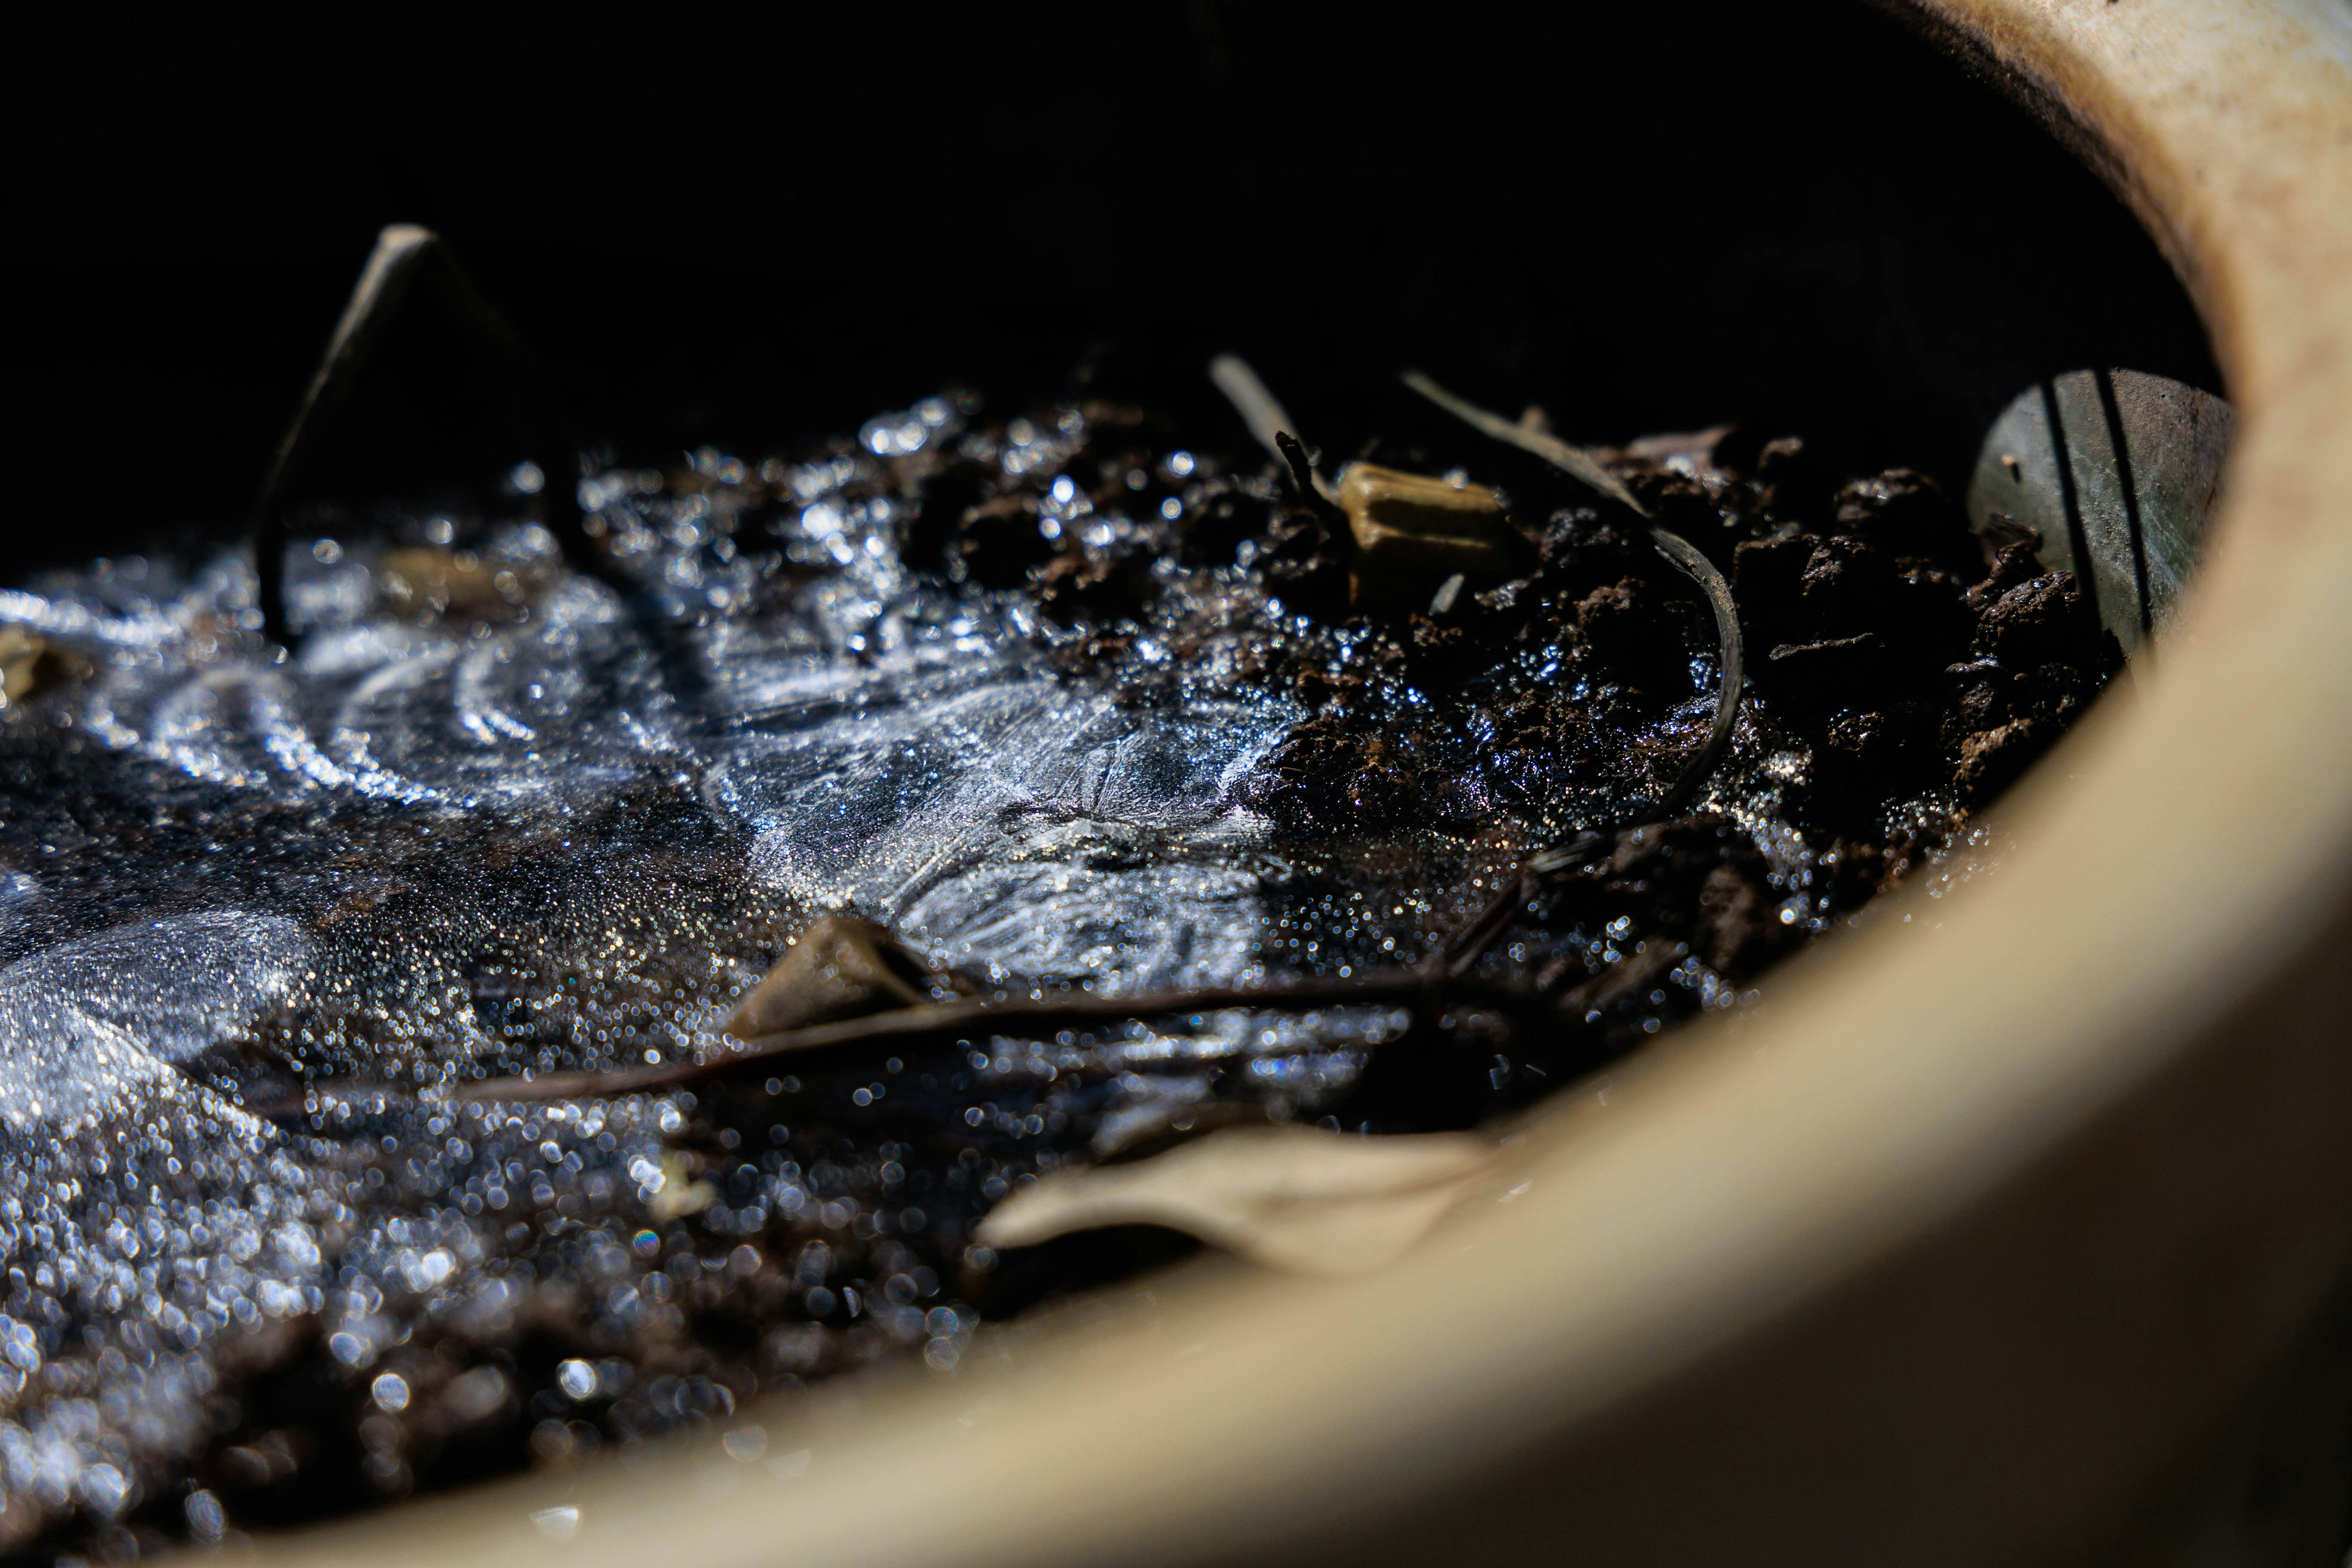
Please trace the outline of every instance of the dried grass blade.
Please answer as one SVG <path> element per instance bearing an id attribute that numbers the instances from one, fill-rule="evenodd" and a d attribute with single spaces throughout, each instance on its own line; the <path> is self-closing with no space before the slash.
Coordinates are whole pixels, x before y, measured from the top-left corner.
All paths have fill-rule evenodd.
<path id="1" fill-rule="evenodd" d="M 1564 441 L 1548 432 L 1519 425 L 1458 397 L 1417 370 L 1407 370 L 1401 377 L 1406 386 L 1493 439 L 1512 445 L 1546 461 L 1600 493 L 1646 518 L 1649 510 L 1591 453 Z"/>
<path id="2" fill-rule="evenodd" d="M 1699 586 L 1708 602 L 1716 626 L 1721 669 L 1715 713 L 1707 739 L 1679 773 L 1675 782 L 1640 820 L 1658 820 L 1683 809 L 1718 767 L 1732 741 L 1744 689 L 1744 647 L 1736 603 L 1727 583 L 1709 558 L 1681 535 L 1652 521 L 1648 527 L 1653 544 Z M 1453 395 L 1418 371 L 1407 370 L 1402 377 L 1406 385 L 1484 434 L 1538 457 L 1647 517 L 1647 510 L 1590 454 L 1545 432 L 1515 423 Z M 1560 869 L 1585 848 L 1586 832 L 1532 855 L 1517 878 L 1499 890 L 1488 906 L 1440 954 L 1439 970 L 1450 978 L 1466 974 L 1508 923 L 1527 892 L 1527 878 Z"/>
<path id="3" fill-rule="evenodd" d="M 1233 353 L 1221 353 L 1211 361 L 1207 371 L 1211 380 L 1230 402 L 1254 437 L 1276 460 L 1295 468 L 1295 461 L 1281 444 L 1286 436 L 1296 441 L 1299 426 L 1246 361 Z M 1327 501 L 1336 501 L 1336 490 L 1328 479 L 1310 468 L 1307 471 L 1316 491 Z"/>

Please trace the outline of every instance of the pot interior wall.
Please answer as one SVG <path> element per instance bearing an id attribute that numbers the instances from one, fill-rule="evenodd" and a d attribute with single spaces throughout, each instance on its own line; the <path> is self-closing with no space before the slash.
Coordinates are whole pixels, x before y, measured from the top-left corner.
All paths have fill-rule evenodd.
<path id="1" fill-rule="evenodd" d="M 1380 20 L 1356 8 L 1200 4 L 1048 5 L 1003 14 L 724 16 L 592 6 L 413 19 L 361 51 L 325 28 L 77 9 L 20 19 L 9 103 L 23 216 L 6 256 L 11 470 L 73 489 L 75 530 L 20 521 L 0 542 L 0 574 L 199 529 L 232 534 L 375 227 L 395 218 L 436 225 L 545 357 L 580 431 L 650 459 L 706 440 L 763 451 L 960 381 L 1003 403 L 1058 390 L 1083 359 L 1100 384 L 1223 418 L 1197 368 L 1218 347 L 1250 353 L 1324 445 L 1344 453 L 1381 414 L 1395 367 L 1414 362 L 1497 406 L 1539 400 L 1569 431 L 1593 440 L 1730 419 L 1832 438 L 1854 462 L 1911 461 L 1961 487 L 1979 434 L 2013 393 L 2075 365 L 2128 365 L 2219 390 L 2194 313 L 2151 246 L 2117 203 L 2022 116 L 1877 12 L 1848 7 L 1452 7 Z M 354 489 L 445 479 L 506 455 L 462 399 L 431 394 L 432 344 L 422 339 L 384 374 L 332 483 Z"/>

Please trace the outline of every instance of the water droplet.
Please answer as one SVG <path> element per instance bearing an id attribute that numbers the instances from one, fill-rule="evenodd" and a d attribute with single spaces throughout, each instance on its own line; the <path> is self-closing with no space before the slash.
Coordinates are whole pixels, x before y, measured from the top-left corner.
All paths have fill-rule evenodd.
<path id="1" fill-rule="evenodd" d="M 588 1400 L 597 1392 L 599 1380 L 595 1367 L 588 1362 L 570 1358 L 560 1363 L 556 1374 L 558 1386 L 567 1396 L 576 1402 Z"/>

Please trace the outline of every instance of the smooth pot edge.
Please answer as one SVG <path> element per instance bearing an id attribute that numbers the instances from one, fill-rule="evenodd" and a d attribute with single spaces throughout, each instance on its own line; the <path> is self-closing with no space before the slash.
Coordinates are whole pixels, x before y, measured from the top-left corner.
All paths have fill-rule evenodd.
<path id="1" fill-rule="evenodd" d="M 1528 1130 L 1520 1169 L 1395 1267 L 1354 1282 L 1173 1276 L 1156 1314 L 1114 1340 L 1045 1336 L 1013 1366 L 946 1383 L 882 1383 L 828 1416 L 770 1420 L 770 1452 L 809 1448 L 807 1473 L 789 1481 L 693 1447 L 422 1501 L 281 1542 L 273 1555 L 323 1564 L 433 1554 L 452 1564 L 539 1561 L 555 1545 L 532 1510 L 578 1508 L 561 1551 L 571 1562 L 1134 1563 L 1409 1552 L 1433 1530 L 1471 1556 L 1537 1532 L 1558 1550 L 1672 1560 L 1661 1542 L 1740 1539 L 1769 1558 L 1771 1510 L 1828 1511 L 1865 1479 L 1853 1423 L 1905 1416 L 1892 1503 L 1806 1522 L 1813 1550 L 1912 1548 L 1909 1562 L 2086 1540 L 2341 1274 L 2352 1229 L 2352 1073 L 2307 997 L 2340 970 L 2352 876 L 2352 13 L 2314 0 L 1933 0 L 1923 14 L 2063 123 L 2151 224 L 2203 310 L 2243 423 L 2215 544 L 2172 648 L 2133 694 L 2108 700 L 2003 809 L 2015 838 L 2000 872 L 1939 905 L 1914 896 L 1872 931 L 1801 963 L 1744 1028 L 1706 1028 L 1619 1073 L 1609 1100 L 1571 1094 Z M 1776 1456 L 1724 1458 L 1706 1434 L 1754 1422 L 1759 1344 L 1800 1368 L 1813 1394 L 1775 1413 Z M 1579 1483 L 1571 1461 L 1627 1424 L 1661 1466 L 1611 1497 Z M 1478 1477 L 1531 1475 L 1557 1483 L 1512 1511 Z M 1939 1356 L 1984 1371 L 1979 1386 L 1948 1391 L 1916 1370 Z M 1988 1349 L 2041 1333 L 2009 1382 Z M 2221 1194 L 2211 1212 L 2176 1209 L 2184 1191 Z M 1949 1517 L 1934 1544 L 1904 1536 Z"/>

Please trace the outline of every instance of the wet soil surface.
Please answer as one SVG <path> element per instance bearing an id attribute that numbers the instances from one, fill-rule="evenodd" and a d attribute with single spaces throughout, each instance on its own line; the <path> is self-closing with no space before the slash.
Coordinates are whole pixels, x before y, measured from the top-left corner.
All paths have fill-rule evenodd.
<path id="1" fill-rule="evenodd" d="M 37 685 L 0 712 L 0 1551 L 110 1561 L 340 1512 L 678 1430 L 732 1426 L 746 1405 L 887 1357 L 951 1373 L 981 1320 L 1172 1254 L 1166 1238 L 1122 1233 L 1001 1258 L 968 1245 L 978 1217 L 1038 1172 L 1134 1154 L 1239 1117 L 1389 1132 L 1475 1125 L 1613 1059 L 1689 1014 L 1738 1005 L 1764 968 L 1979 836 L 1972 816 L 2042 752 L 2117 665 L 2116 649 L 2023 535 L 1979 535 L 1916 473 L 1841 474 L 1794 438 L 1663 438 L 1611 454 L 1615 473 L 1732 582 L 1750 677 L 1729 754 L 1679 816 L 1644 819 L 1707 736 L 1722 657 L 1705 602 L 1633 518 L 1503 449 L 1454 480 L 1499 488 L 1511 537 L 1464 573 L 1383 557 L 1224 426 L 1198 432 L 1112 402 L 1075 400 L 1002 419 L 953 393 L 873 420 L 856 437 L 756 462 L 706 449 L 670 471 L 599 470 L 583 497 L 633 596 L 569 573 L 520 492 L 488 511 L 321 514 L 289 596 L 301 637 L 290 658 L 264 647 L 240 562 L 107 561 L 0 595 L 0 616 L 44 639 Z M 546 1104 L 446 1099 L 496 1077 L 677 1062 L 733 1050 L 723 1021 L 816 913 L 845 910 L 882 923 L 955 992 L 1014 998 L 1255 984 L 1400 970 L 1423 962 L 1538 847 L 1586 834 L 1478 963 L 1479 1005 L 1223 1007 L 786 1062 L 688 1090 Z M 1447 473 L 1410 427 L 1360 455 L 1408 472 Z"/>

